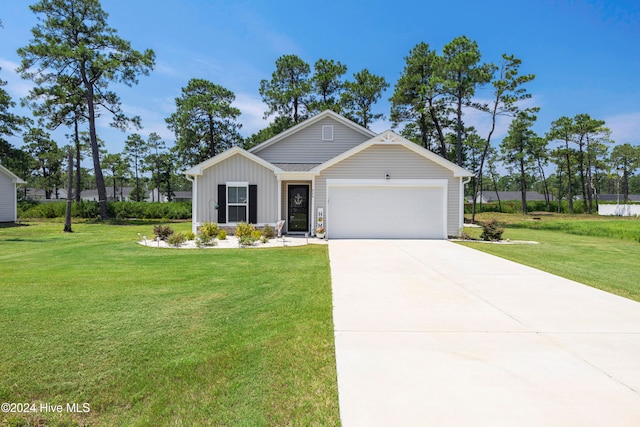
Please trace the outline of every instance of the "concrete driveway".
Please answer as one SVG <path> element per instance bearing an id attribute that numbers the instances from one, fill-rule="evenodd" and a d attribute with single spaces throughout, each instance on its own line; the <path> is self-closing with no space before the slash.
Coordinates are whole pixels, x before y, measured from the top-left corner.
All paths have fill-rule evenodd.
<path id="1" fill-rule="evenodd" d="M 336 352 L 341 419 L 344 426 L 640 426 L 640 304 L 555 276 L 446 241 L 330 240 L 329 247 L 333 292 Z"/>

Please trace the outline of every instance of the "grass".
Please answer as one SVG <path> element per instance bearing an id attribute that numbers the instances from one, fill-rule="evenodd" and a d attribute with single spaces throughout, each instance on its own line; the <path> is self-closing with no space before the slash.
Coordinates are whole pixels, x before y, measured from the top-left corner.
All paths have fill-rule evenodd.
<path id="1" fill-rule="evenodd" d="M 152 225 L 74 224 L 74 234 L 62 234 L 62 224 L 47 222 L 0 229 L 0 386 L 0 402 L 60 403 L 89 402 L 90 412 L 85 414 L 61 413 L 0 414 L 0 425 L 114 425 L 339 425 L 332 318 L 329 264 L 326 245 L 270 249 L 188 250 L 146 248 L 135 243 L 138 233 L 152 235 Z M 190 224 L 173 224 L 176 231 L 188 231 Z"/>
<path id="2" fill-rule="evenodd" d="M 638 262 L 640 258 L 640 218 L 624 218 L 596 217 L 580 215 L 572 216 L 561 215 L 529 216 L 502 214 L 481 214 L 479 221 L 495 218 L 505 226 L 503 239 L 537 241 L 540 245 L 496 245 L 467 242 L 461 243 L 467 246 L 530 266 L 635 300 L 640 302 L 640 268 Z M 466 232 L 478 237 L 482 230 L 465 228 Z"/>

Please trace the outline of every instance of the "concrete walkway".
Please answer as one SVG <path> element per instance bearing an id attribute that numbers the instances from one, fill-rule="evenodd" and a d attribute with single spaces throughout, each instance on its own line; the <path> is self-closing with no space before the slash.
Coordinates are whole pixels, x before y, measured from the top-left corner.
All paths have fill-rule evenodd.
<path id="1" fill-rule="evenodd" d="M 335 334 L 340 409 L 343 426 L 640 426 L 640 304 L 555 276 L 445 241 L 380 241 L 330 240 L 329 247 L 333 291 Z"/>

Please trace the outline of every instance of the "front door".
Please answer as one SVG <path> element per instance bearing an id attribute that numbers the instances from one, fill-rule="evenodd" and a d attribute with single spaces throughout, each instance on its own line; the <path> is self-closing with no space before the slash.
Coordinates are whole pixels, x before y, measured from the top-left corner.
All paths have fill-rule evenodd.
<path id="1" fill-rule="evenodd" d="M 309 231 L 309 185 L 288 185 L 288 232 L 301 232 L 305 233 Z"/>

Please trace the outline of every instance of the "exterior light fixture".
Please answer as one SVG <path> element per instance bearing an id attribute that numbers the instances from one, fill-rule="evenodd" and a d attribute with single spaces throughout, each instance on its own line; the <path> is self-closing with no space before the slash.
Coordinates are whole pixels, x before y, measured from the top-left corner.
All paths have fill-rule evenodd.
<path id="1" fill-rule="evenodd" d="M 388 180 L 390 180 L 391 177 L 389 173 L 386 173 L 385 175 L 385 179 Z"/>

